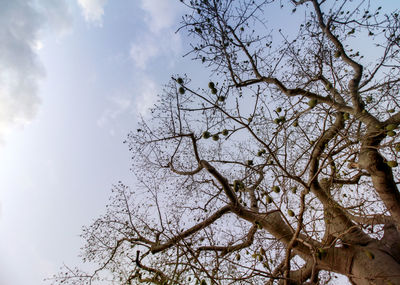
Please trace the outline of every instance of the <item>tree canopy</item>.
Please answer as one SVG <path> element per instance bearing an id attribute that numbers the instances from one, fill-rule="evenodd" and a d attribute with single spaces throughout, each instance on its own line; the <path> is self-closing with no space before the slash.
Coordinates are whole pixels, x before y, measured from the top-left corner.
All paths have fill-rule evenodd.
<path id="1" fill-rule="evenodd" d="M 210 70 L 212 79 L 207 86 L 195 87 L 196 80 L 183 75 L 174 75 L 151 112 L 151 118 L 142 121 L 137 129 L 129 134 L 126 142 L 132 154 L 132 170 L 140 182 L 136 187 L 130 187 L 121 182 L 115 185 L 106 213 L 84 229 L 82 236 L 87 241 L 82 253 L 83 260 L 96 264 L 96 270 L 88 273 L 68 267 L 53 280 L 71 284 L 88 284 L 102 278 L 114 280 L 117 284 L 335 284 L 336 273 L 346 276 L 352 284 L 400 284 L 400 204 L 398 163 L 400 147 L 400 140 L 396 131 L 400 123 L 400 19 L 398 11 L 387 11 L 373 1 L 293 0 L 282 1 L 216 0 L 188 1 L 181 1 L 190 11 L 183 19 L 181 31 L 193 37 L 191 50 L 187 53 Z M 270 18 L 281 20 L 272 24 Z"/>

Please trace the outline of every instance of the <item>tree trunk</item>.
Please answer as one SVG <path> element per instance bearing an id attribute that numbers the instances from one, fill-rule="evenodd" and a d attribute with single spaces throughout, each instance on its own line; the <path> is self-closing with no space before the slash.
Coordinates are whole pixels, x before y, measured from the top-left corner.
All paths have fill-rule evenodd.
<path id="1" fill-rule="evenodd" d="M 387 285 L 392 284 L 400 284 L 400 263 L 393 258 L 391 254 L 379 248 L 374 248 L 366 247 L 364 248 L 360 248 L 355 252 L 349 274 L 349 278 L 353 283 L 358 285 L 375 284 L 383 284 Z"/>
<path id="2" fill-rule="evenodd" d="M 316 267 L 321 270 L 333 271 L 347 276 L 352 283 L 357 285 L 376 284 L 380 284 L 391 285 L 400 284 L 400 263 L 397 255 L 400 248 L 400 243 L 397 241 L 397 248 L 393 247 L 389 248 L 387 243 L 386 245 L 383 241 L 380 241 L 371 243 L 367 246 L 352 246 L 340 248 L 333 248 L 328 250 L 326 256 L 321 257 L 320 263 Z"/>

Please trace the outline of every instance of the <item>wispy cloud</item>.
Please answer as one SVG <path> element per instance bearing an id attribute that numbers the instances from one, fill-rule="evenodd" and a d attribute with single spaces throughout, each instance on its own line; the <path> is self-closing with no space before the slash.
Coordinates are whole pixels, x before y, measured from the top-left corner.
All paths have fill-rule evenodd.
<path id="1" fill-rule="evenodd" d="M 97 125 L 102 128 L 107 128 L 112 136 L 118 127 L 121 117 L 130 116 L 133 114 L 140 115 L 146 117 L 149 113 L 150 108 L 156 103 L 157 95 L 159 91 L 157 83 L 146 75 L 142 75 L 140 78 L 136 78 L 140 83 L 140 87 L 134 90 L 116 92 L 113 96 L 108 98 L 108 106 L 97 120 Z"/>
<path id="2" fill-rule="evenodd" d="M 131 44 L 130 52 L 130 56 L 134 63 L 136 67 L 142 69 L 146 69 L 149 63 L 159 57 L 164 56 L 168 56 L 166 57 L 172 59 L 181 53 L 181 40 L 179 35 L 169 30 L 161 35 L 156 36 L 152 35 L 153 36 L 146 35 L 139 41 Z"/>
<path id="3" fill-rule="evenodd" d="M 102 18 L 104 14 L 104 7 L 107 1 L 108 0 L 77 0 L 79 5 L 81 8 L 86 21 L 94 23 L 100 25 L 102 25 Z"/>
<path id="4" fill-rule="evenodd" d="M 131 44 L 130 55 L 136 67 L 143 69 L 146 69 L 149 63 L 159 57 L 172 55 L 175 56 L 181 53 L 181 40 L 178 34 L 175 33 L 174 28 L 174 24 L 176 24 L 178 15 L 180 14 L 180 3 L 177 3 L 165 0 L 141 0 L 141 7 L 144 12 L 144 20 L 147 26 L 145 31 L 137 38 L 140 38 Z"/>
<path id="5" fill-rule="evenodd" d="M 65 2 L 46 0 L 38 2 L 22 0 L 14 0 L 12 1 L 0 1 L 0 51 L 0 141 L 4 140 L 4 135 L 8 132 L 11 127 L 17 125 L 23 125 L 31 121 L 34 117 L 37 111 L 40 101 L 38 94 L 38 85 L 39 81 L 45 74 L 44 69 L 36 52 L 42 47 L 41 37 L 45 28 L 50 28 L 58 33 L 63 33 L 70 28 L 70 16 Z"/>
<path id="6" fill-rule="evenodd" d="M 178 6 L 174 3 L 170 1 L 166 0 L 141 0 L 141 7 L 145 12 L 145 20 L 148 25 L 150 29 L 153 33 L 158 33 L 166 29 L 171 27 L 175 23 L 175 19 L 178 14 Z"/>
<path id="7" fill-rule="evenodd" d="M 131 107 L 132 103 L 130 98 L 126 97 L 118 96 L 113 97 L 109 98 L 110 103 L 110 107 L 103 112 L 103 113 L 97 121 L 97 125 L 101 127 L 105 126 L 105 125 L 111 121 L 113 121 L 119 117 L 121 115 L 131 110 Z"/>
<path id="8" fill-rule="evenodd" d="M 156 103 L 157 97 L 159 91 L 157 87 L 158 85 L 156 82 L 151 79 L 147 77 L 146 77 L 141 80 L 142 83 L 139 92 L 138 96 L 136 96 L 135 101 L 135 112 L 143 116 L 147 116 L 151 107 Z"/>
<path id="9" fill-rule="evenodd" d="M 149 60 L 159 55 L 160 53 L 160 48 L 158 44 L 157 46 L 156 40 L 152 37 L 147 36 L 146 38 L 142 39 L 142 41 L 135 43 L 132 44 L 130 50 L 130 56 L 131 58 L 134 62 L 136 66 L 142 69 L 145 69 Z"/>

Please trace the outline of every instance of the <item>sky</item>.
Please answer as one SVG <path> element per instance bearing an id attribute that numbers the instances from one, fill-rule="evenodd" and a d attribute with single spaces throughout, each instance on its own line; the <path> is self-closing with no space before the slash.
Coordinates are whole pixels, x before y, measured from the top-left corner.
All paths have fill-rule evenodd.
<path id="1" fill-rule="evenodd" d="M 184 9 L 179 1 L 165 0 L 73 0 L 0 0 L 0 130 L 0 285 L 45 284 L 43 279 L 57 273 L 62 264 L 79 265 L 79 249 L 84 243 L 79 236 L 82 225 L 87 225 L 104 212 L 112 185 L 121 180 L 129 185 L 134 183 L 134 176 L 130 171 L 130 154 L 123 142 L 129 131 L 134 129 L 140 115 L 146 116 L 157 95 L 173 74 L 191 71 L 184 70 L 190 60 L 181 56 L 188 47 L 181 35 L 176 33 Z"/>
<path id="2" fill-rule="evenodd" d="M 0 285 L 47 284 L 42 280 L 55 274 L 63 264 L 74 266 L 80 264 L 79 249 L 85 242 L 79 237 L 82 225 L 87 225 L 104 212 L 112 186 L 121 180 L 128 185 L 136 183 L 131 170 L 130 154 L 123 142 L 129 131 L 134 129 L 140 116 L 148 116 L 148 110 L 155 102 L 171 75 L 187 73 L 190 77 L 203 78 L 207 82 L 208 73 L 188 57 L 182 57 L 189 49 L 189 39 L 183 34 L 176 32 L 185 7 L 177 0 L 0 0 L 0 116 Z"/>

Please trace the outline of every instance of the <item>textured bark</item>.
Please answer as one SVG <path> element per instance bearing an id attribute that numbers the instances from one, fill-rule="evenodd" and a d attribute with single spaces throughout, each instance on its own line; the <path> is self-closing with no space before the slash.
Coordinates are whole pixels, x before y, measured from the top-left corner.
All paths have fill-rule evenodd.
<path id="1" fill-rule="evenodd" d="M 392 170 L 385 162 L 383 157 L 379 153 L 376 149 L 374 144 L 368 144 L 363 147 L 360 154 L 359 163 L 362 168 L 366 169 L 371 176 L 372 182 L 375 189 L 376 190 L 392 216 L 398 230 L 400 229 L 400 194 L 396 184 L 394 181 Z"/>
<path id="2" fill-rule="evenodd" d="M 400 263 L 395 259 L 393 255 L 399 249 L 390 248 L 390 249 L 381 242 L 374 242 L 366 246 L 356 246 L 328 249 L 324 256 L 317 258 L 317 268 L 320 270 L 327 270 L 336 272 L 347 276 L 351 282 L 358 285 L 377 284 L 400 284 Z"/>
<path id="3" fill-rule="evenodd" d="M 354 253 L 352 266 L 348 276 L 351 281 L 358 285 L 377 284 L 377 285 L 384 284 L 400 284 L 400 264 L 391 255 L 380 248 L 375 248 L 371 246 L 366 247 L 358 247 Z M 373 254 L 373 258 L 372 260 L 369 253 Z"/>

